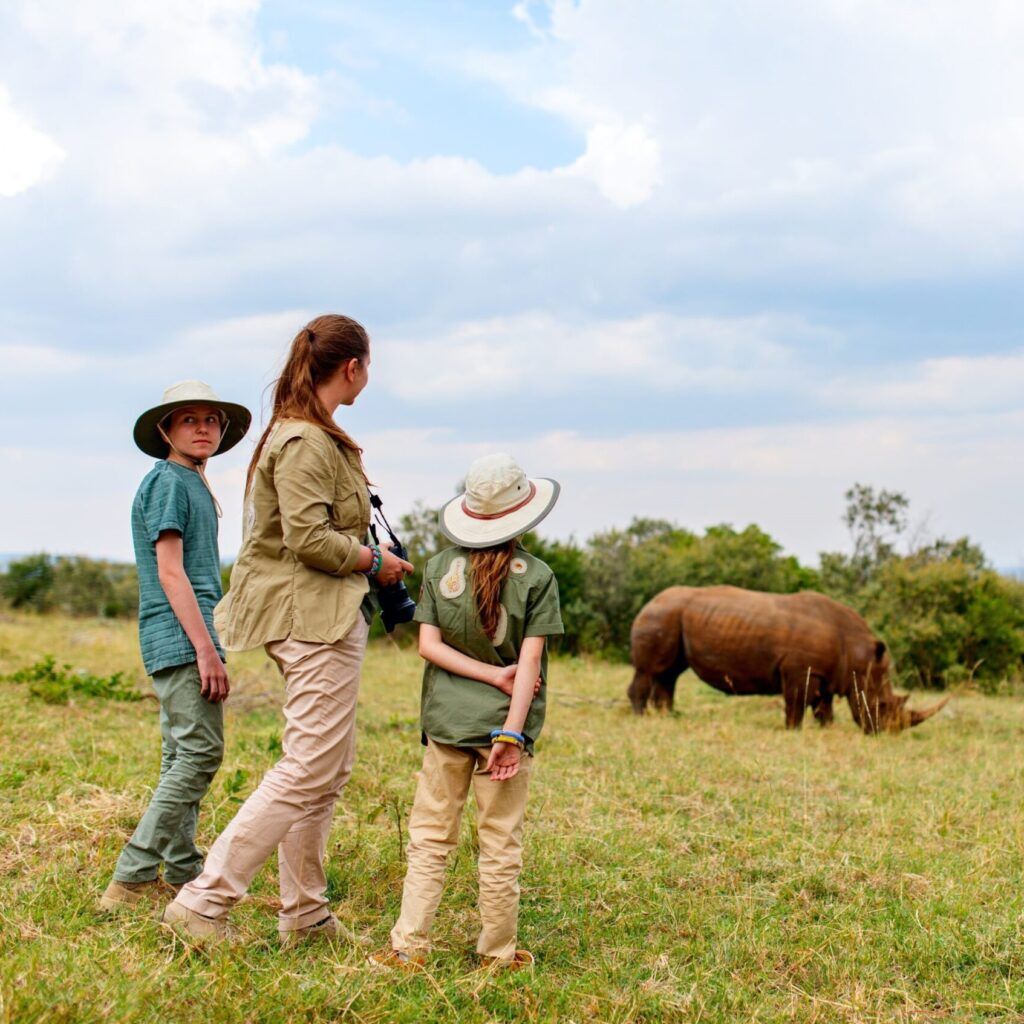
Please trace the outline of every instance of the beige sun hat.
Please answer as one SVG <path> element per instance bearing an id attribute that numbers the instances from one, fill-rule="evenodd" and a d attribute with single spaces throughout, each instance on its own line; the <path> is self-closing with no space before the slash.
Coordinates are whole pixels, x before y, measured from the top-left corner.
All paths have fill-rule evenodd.
<path id="1" fill-rule="evenodd" d="M 545 478 L 528 478 L 515 459 L 505 454 L 493 454 L 477 459 L 471 466 L 466 476 L 465 493 L 450 501 L 440 512 L 439 525 L 444 534 L 458 545 L 468 548 L 482 548 L 504 543 L 530 530 L 546 517 L 556 503 L 561 487 L 556 481 Z"/>
<path id="2" fill-rule="evenodd" d="M 251 423 L 251 414 L 248 409 L 239 404 L 222 401 L 208 384 L 197 380 L 187 380 L 170 386 L 164 392 L 162 402 L 144 412 L 136 422 L 133 434 L 136 445 L 146 454 L 159 459 L 166 458 L 169 450 L 166 440 L 161 436 L 160 425 L 165 418 L 176 409 L 192 405 L 209 405 L 222 410 L 226 421 L 222 428 L 222 439 L 215 455 L 221 454 L 231 449 L 244 437 Z"/>

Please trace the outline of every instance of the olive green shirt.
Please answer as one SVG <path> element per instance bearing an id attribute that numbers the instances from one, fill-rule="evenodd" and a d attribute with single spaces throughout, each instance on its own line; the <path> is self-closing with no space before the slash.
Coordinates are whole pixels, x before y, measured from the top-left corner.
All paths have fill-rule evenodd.
<path id="1" fill-rule="evenodd" d="M 457 546 L 442 551 L 427 563 L 415 621 L 439 627 L 445 644 L 477 660 L 500 667 L 517 662 L 525 637 L 560 635 L 564 632 L 560 613 L 557 581 L 550 567 L 519 546 L 500 596 L 502 611 L 495 641 L 490 640 L 481 624 L 469 576 L 471 551 Z M 421 725 L 424 736 L 448 745 L 478 747 L 491 745 L 490 732 L 503 727 L 510 705 L 510 697 L 492 685 L 454 675 L 429 662 L 424 671 L 421 702 Z M 528 753 L 532 753 L 545 719 L 547 676 L 547 651 L 545 646 L 541 664 L 541 687 L 533 701 L 523 728 Z"/>
<path id="2" fill-rule="evenodd" d="M 217 606 L 214 623 L 227 650 L 243 650 L 286 638 L 309 642 L 332 643 L 344 637 L 355 623 L 368 587 L 367 577 L 355 571 L 370 522 L 369 496 L 358 453 L 340 446 L 317 425 L 297 420 L 283 420 L 274 427 L 261 453 L 244 509 L 243 544 L 231 573 L 230 591 Z"/>

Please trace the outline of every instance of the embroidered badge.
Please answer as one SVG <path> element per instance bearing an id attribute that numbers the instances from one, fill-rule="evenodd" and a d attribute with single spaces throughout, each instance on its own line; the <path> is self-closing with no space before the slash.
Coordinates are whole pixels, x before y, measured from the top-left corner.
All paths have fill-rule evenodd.
<path id="1" fill-rule="evenodd" d="M 512 558 L 510 565 L 510 573 L 518 575 L 525 575 L 527 571 L 527 562 L 521 557 Z"/>
<path id="2" fill-rule="evenodd" d="M 492 646 L 499 647 L 506 637 L 508 626 L 508 617 L 506 609 L 503 605 L 499 605 L 499 616 L 496 630 Z"/>
<path id="3" fill-rule="evenodd" d="M 457 556 L 453 561 L 448 572 L 440 581 L 439 589 L 442 596 L 449 599 L 456 599 L 464 593 L 466 585 L 466 558 Z"/>

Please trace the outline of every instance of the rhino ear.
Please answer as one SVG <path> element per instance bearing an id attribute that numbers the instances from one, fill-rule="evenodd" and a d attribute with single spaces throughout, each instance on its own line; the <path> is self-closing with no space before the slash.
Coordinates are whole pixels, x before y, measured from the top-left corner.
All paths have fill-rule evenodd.
<path id="1" fill-rule="evenodd" d="M 881 662 L 886 653 L 887 649 L 886 644 L 880 640 L 876 642 L 875 651 L 875 661 Z"/>

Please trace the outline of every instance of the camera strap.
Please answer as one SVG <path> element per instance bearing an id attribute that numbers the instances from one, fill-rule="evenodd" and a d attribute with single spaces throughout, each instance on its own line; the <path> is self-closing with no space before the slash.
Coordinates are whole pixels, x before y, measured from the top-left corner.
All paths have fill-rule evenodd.
<path id="1" fill-rule="evenodd" d="M 372 508 L 380 523 L 386 530 L 392 543 L 397 546 L 399 545 L 398 539 L 382 510 L 383 502 L 380 496 L 369 490 L 368 491 L 369 497 Z M 375 543 L 379 544 L 379 540 L 377 530 L 377 525 L 371 521 L 369 528 Z"/>

